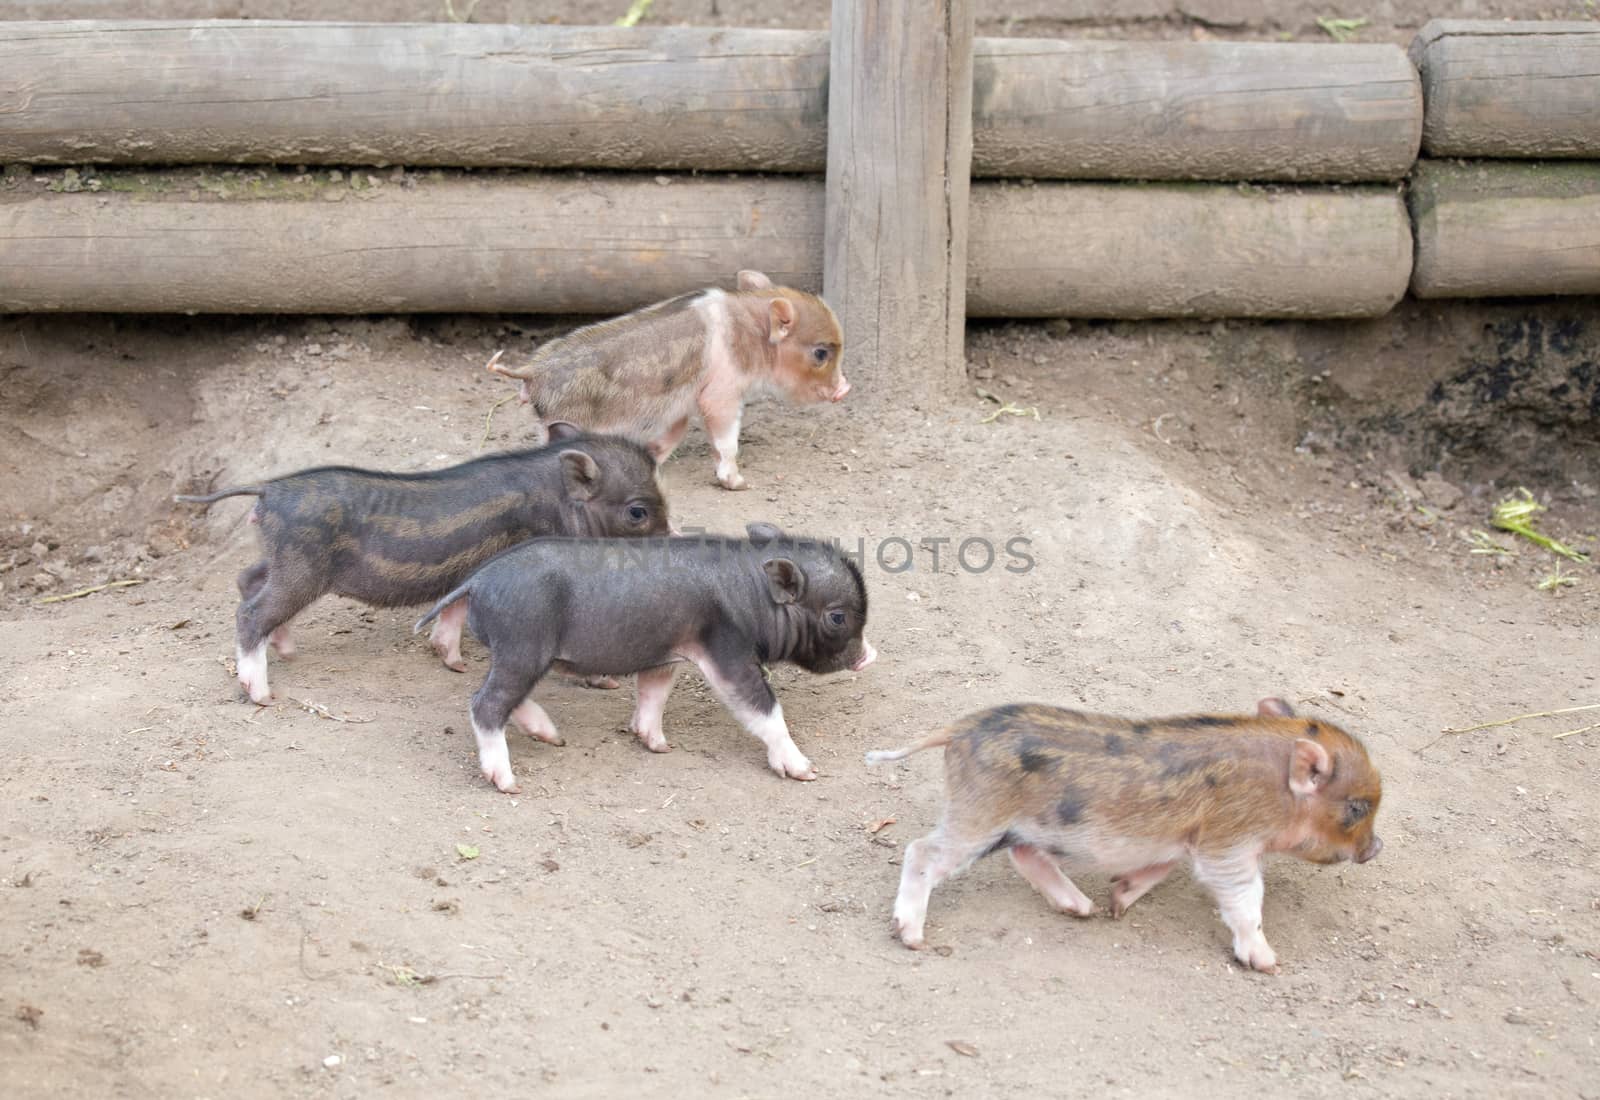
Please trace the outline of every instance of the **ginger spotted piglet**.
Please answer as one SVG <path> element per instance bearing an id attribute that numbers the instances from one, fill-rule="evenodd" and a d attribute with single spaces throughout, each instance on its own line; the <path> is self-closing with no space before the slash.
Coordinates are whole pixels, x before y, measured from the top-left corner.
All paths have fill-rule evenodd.
<path id="1" fill-rule="evenodd" d="M 1061 912 L 1088 917 L 1095 907 L 1056 863 L 1112 874 L 1112 915 L 1118 917 L 1182 861 L 1215 896 L 1239 961 L 1259 971 L 1276 972 L 1276 955 L 1262 933 L 1262 857 L 1278 851 L 1317 863 L 1372 860 L 1383 846 L 1373 827 L 1382 794 L 1380 775 L 1359 740 L 1328 722 L 1297 717 L 1283 700 L 1266 699 L 1255 717 L 1203 715 L 1134 721 L 1035 704 L 999 706 L 969 715 L 944 730 L 899 750 L 869 752 L 867 763 L 898 760 L 924 749 L 945 746 L 947 804 L 936 831 L 906 847 L 893 926 L 907 947 L 923 947 L 927 905 L 934 886 L 986 855 L 1005 848 L 1018 872 Z"/>
<path id="2" fill-rule="evenodd" d="M 591 431 L 621 435 L 645 445 L 660 464 L 679 444 L 693 415 L 701 418 L 717 457 L 716 481 L 730 491 L 748 487 L 736 464 L 743 403 L 751 392 L 770 391 L 795 402 L 840 402 L 851 388 L 841 369 L 842 333 L 834 312 L 817 296 L 774 284 L 762 272 L 739 271 L 733 293 L 716 288 L 688 293 L 575 331 L 540 347 L 526 366 L 511 369 L 491 360 L 489 370 L 521 381 L 520 401 L 531 403 L 541 425 L 565 420 Z"/>

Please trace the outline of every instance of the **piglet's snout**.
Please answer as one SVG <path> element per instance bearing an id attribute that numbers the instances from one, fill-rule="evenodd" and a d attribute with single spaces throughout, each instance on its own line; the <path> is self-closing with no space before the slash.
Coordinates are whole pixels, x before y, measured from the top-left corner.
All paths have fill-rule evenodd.
<path id="1" fill-rule="evenodd" d="M 873 646 L 863 637 L 862 641 L 863 651 L 861 656 L 855 663 L 850 666 L 851 671 L 861 671 L 873 663 L 877 657 L 877 653 Z"/>
<path id="2" fill-rule="evenodd" d="M 1383 843 L 1380 837 L 1374 834 L 1369 844 L 1356 858 L 1356 863 L 1364 863 L 1376 857 L 1382 851 Z"/>
<path id="3" fill-rule="evenodd" d="M 835 403 L 842 401 L 851 390 L 851 385 L 846 379 L 841 378 L 838 385 L 829 396 L 829 400 Z"/>

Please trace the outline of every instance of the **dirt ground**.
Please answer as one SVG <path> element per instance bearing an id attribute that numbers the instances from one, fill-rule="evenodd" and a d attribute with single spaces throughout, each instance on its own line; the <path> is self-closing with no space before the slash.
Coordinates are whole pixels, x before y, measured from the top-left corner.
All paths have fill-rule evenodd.
<path id="1" fill-rule="evenodd" d="M 743 495 L 716 489 L 704 436 L 695 431 L 663 476 L 679 523 L 732 532 L 754 518 L 866 548 L 877 664 L 859 675 L 773 674 L 797 741 L 822 772 L 810 785 L 773 777 L 759 748 L 686 672 L 666 712 L 673 753 L 651 756 L 625 731 L 632 691 L 598 692 L 550 679 L 539 693 L 569 745 L 511 739 L 523 795 L 501 796 L 479 778 L 465 711 L 486 662 L 469 642 L 467 675 L 446 671 L 408 627 L 415 615 L 326 598 L 299 619 L 300 656 L 272 667 L 276 707 L 245 704 L 230 674 L 235 572 L 255 559 L 245 501 L 223 501 L 204 514 L 170 504 L 170 493 L 332 462 L 424 469 L 522 441 L 527 419 L 503 386 L 480 369 L 494 349 L 521 354 L 573 322 L 530 318 L 0 318 L 0 835 L 0 1093 L 9 1096 L 424 1096 L 471 1086 L 484 1095 L 1238 1095 L 1600 1097 L 1600 824 L 1593 810 L 1600 749 L 1594 709 L 1452 735 L 1443 729 L 1600 702 L 1600 570 L 1560 562 L 1572 585 L 1540 590 L 1561 559 L 1497 532 L 1514 556 L 1472 552 L 1494 503 L 1523 484 L 1551 508 L 1537 522 L 1580 550 L 1600 551 L 1600 304 L 1577 302 L 1406 304 L 1388 319 L 1363 324 L 983 324 L 969 330 L 971 390 L 913 409 L 853 373 L 858 392 L 836 409 L 756 406 L 746 418 Z M 887 931 L 902 847 L 934 825 L 941 796 L 936 755 L 868 770 L 862 751 L 900 743 L 976 706 L 1029 698 L 1130 715 L 1245 710 L 1270 693 L 1363 735 L 1385 777 L 1381 858 L 1363 866 L 1268 865 L 1265 922 L 1283 973 L 1242 972 L 1209 898 L 1179 874 L 1118 921 L 1057 916 L 1002 860 L 988 860 L 934 894 L 927 952 L 906 952 Z M 970 572 L 952 560 L 960 540 L 1028 538 L 1033 570 Z M 1470 11 L 1377 6 L 1390 27 Z M 61 602 L 39 600 L 119 580 L 140 582 Z M 1193 20 L 1137 21 L 1187 35 Z M 1277 23 L 1257 18 L 1238 33 L 1277 34 Z M 1103 906 L 1106 881 L 1077 878 Z"/>

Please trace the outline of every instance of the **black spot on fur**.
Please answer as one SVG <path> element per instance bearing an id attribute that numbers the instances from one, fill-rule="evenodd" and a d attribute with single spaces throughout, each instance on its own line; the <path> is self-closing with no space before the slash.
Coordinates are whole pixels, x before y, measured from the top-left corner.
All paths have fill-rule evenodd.
<path id="1" fill-rule="evenodd" d="M 1182 746 L 1167 742 L 1161 746 L 1157 753 L 1157 759 L 1162 768 L 1161 775 L 1162 779 L 1170 779 L 1189 774 L 1202 766 L 1202 757 L 1194 753 L 1186 751 Z"/>
<path id="2" fill-rule="evenodd" d="M 1022 707 L 1016 704 L 1008 704 L 992 708 L 982 713 L 977 722 L 977 729 L 986 734 L 997 735 L 1008 731 L 1021 715 Z"/>
<path id="3" fill-rule="evenodd" d="M 1054 768 L 1058 757 L 1049 751 L 1048 747 L 1040 738 L 1030 736 L 1023 738 L 1018 751 L 1018 764 L 1022 771 L 1031 774 Z"/>
<path id="4" fill-rule="evenodd" d="M 1104 743 L 1104 747 L 1107 754 L 1112 755 L 1122 755 L 1125 751 L 1125 745 L 1121 736 L 1115 733 L 1111 733 L 1106 735 Z"/>
<path id="5" fill-rule="evenodd" d="M 1008 849 L 1019 843 L 1018 839 L 1009 829 L 993 842 L 978 858 L 981 859 L 993 854 L 998 851 Z"/>
<path id="6" fill-rule="evenodd" d="M 1212 788 L 1216 788 L 1221 784 L 1215 774 L 1207 773 L 1205 776 L 1205 782 L 1208 787 Z"/>
<path id="7" fill-rule="evenodd" d="M 1308 720 L 1305 724 L 1305 736 L 1310 739 L 1316 740 L 1322 731 L 1320 724 L 1313 720 Z"/>
<path id="8" fill-rule="evenodd" d="M 1131 725 L 1132 732 L 1136 735 L 1142 736 L 1148 734 L 1149 730 L 1149 723 L 1141 721 L 1136 721 Z"/>
<path id="9" fill-rule="evenodd" d="M 1171 724 L 1176 727 L 1183 728 L 1214 728 L 1233 724 L 1234 720 L 1226 717 L 1210 715 L 1199 715 L 1176 719 Z"/>
<path id="10" fill-rule="evenodd" d="M 1084 808 L 1084 803 L 1082 798 L 1074 789 L 1068 788 L 1057 802 L 1055 812 L 1057 821 L 1063 826 L 1076 824 L 1081 820 Z"/>

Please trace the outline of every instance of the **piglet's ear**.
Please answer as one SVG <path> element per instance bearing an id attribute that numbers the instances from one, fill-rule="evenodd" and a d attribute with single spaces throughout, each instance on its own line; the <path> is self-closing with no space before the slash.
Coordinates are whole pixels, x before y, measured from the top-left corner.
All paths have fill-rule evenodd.
<path id="1" fill-rule="evenodd" d="M 753 545 L 760 546 L 783 537 L 782 531 L 775 525 L 763 522 L 755 522 L 747 525 L 746 529 L 748 538 Z"/>
<path id="2" fill-rule="evenodd" d="M 769 277 L 762 272 L 746 269 L 738 272 L 736 276 L 737 289 L 741 291 L 765 290 L 772 289 L 773 285 Z"/>
<path id="3" fill-rule="evenodd" d="M 804 594 L 806 583 L 805 575 L 798 565 L 788 558 L 772 558 L 763 562 L 763 567 L 768 579 L 770 593 L 777 604 L 788 604 L 797 602 Z"/>
<path id="4" fill-rule="evenodd" d="M 565 491 L 568 498 L 577 501 L 588 501 L 599 491 L 602 478 L 599 466 L 588 453 L 570 448 L 559 453 Z"/>
<path id="5" fill-rule="evenodd" d="M 1331 769 L 1331 760 L 1326 750 L 1319 743 L 1306 739 L 1297 739 L 1293 745 L 1289 774 L 1289 788 L 1296 797 L 1308 797 L 1314 794 L 1327 782 Z"/>
<path id="6" fill-rule="evenodd" d="M 783 297 L 775 297 L 769 301 L 769 342 L 775 345 L 788 338 L 795 322 L 795 312 L 793 304 Z"/>
<path id="7" fill-rule="evenodd" d="M 549 442 L 553 443 L 566 441 L 577 437 L 583 434 L 583 430 L 570 422 L 562 420 L 549 422 L 546 427 Z"/>
<path id="8" fill-rule="evenodd" d="M 1274 697 L 1260 699 L 1257 706 L 1258 715 L 1262 717 L 1293 717 L 1294 713 L 1289 703 L 1285 699 Z"/>

